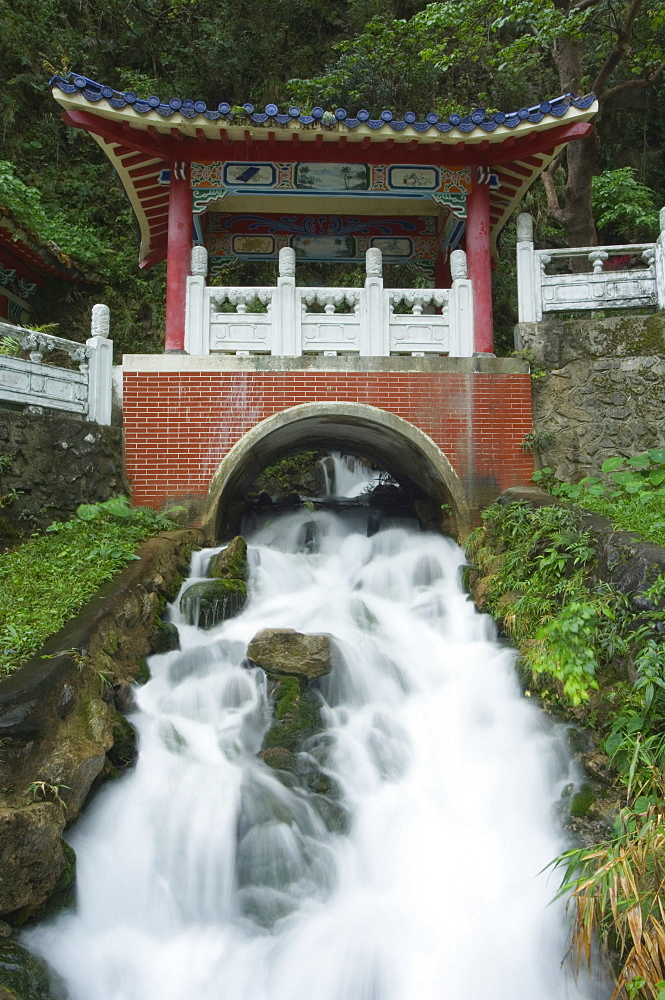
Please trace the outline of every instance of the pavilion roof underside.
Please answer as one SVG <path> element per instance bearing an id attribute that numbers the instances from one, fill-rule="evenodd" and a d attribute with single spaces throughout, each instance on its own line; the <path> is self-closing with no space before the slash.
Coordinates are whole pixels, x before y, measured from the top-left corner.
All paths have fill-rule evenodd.
<path id="1" fill-rule="evenodd" d="M 166 104 L 153 97 L 142 102 L 132 93 L 121 94 L 74 74 L 65 80 L 56 76 L 51 82 L 54 97 L 64 109 L 66 123 L 91 133 L 116 169 L 136 215 L 140 232 L 140 263 L 145 268 L 166 258 L 169 189 L 163 175 L 176 162 L 292 163 L 433 166 L 455 170 L 471 166 L 486 167 L 496 178 L 489 194 L 493 247 L 499 232 L 533 182 L 566 142 L 588 135 L 597 104 L 592 94 L 579 98 L 569 95 L 517 112 L 488 115 L 481 109 L 466 117 L 452 115 L 445 122 L 430 114 L 423 123 L 408 113 L 399 121 L 388 111 L 375 121 L 360 111 L 353 119 L 340 108 L 332 114 L 315 108 L 311 115 L 302 115 L 296 107 L 281 115 L 274 104 L 259 113 L 246 104 L 241 116 L 222 103 L 212 112 L 201 102 L 172 100 Z M 386 213 L 427 214 L 433 210 L 423 200 L 401 201 L 374 191 L 356 194 L 358 213 L 377 214 L 384 203 Z M 276 190 L 272 192 L 248 190 L 244 194 L 232 190 L 223 204 L 223 211 L 245 210 L 250 197 L 273 200 L 276 210 L 301 208 L 309 194 Z M 317 213 L 339 210 L 334 201 L 312 191 Z"/>
<path id="2" fill-rule="evenodd" d="M 95 282 L 97 278 L 85 276 L 59 248 L 51 242 L 45 243 L 36 235 L 17 223 L 9 211 L 0 206 L 0 244 L 5 262 L 16 261 L 19 267 L 24 266 L 32 279 L 38 282 L 47 275 L 74 282 L 81 281 Z"/>

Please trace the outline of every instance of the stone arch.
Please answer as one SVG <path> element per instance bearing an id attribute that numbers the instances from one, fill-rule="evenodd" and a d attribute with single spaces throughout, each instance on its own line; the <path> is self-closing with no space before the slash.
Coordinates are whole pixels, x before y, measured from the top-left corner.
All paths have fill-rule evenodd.
<path id="1" fill-rule="evenodd" d="M 234 520 L 233 511 L 239 507 L 245 494 L 262 470 L 286 455 L 311 448 L 337 450 L 366 457 L 406 487 L 414 498 L 428 501 L 439 509 L 441 504 L 448 504 L 452 513 L 447 520 L 451 530 L 459 535 L 465 533 L 469 525 L 469 511 L 463 487 L 449 460 L 429 436 L 402 417 L 367 404 L 351 402 L 314 402 L 290 407 L 259 422 L 239 439 L 221 462 L 210 484 L 204 507 L 202 524 L 209 538 L 216 538 L 227 533 Z"/>

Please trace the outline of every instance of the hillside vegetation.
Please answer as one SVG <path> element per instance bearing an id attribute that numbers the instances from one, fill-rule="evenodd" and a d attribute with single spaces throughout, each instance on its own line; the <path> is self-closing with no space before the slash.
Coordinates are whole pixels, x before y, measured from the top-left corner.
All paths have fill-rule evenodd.
<path id="1" fill-rule="evenodd" d="M 451 0 L 428 4 L 407 0 L 244 0 L 128 0 L 110 0 L 101 7 L 87 0 L 37 0 L 29 5 L 0 0 L 0 64 L 4 68 L 0 203 L 45 240 L 53 240 L 81 266 L 102 278 L 98 289 L 54 285 L 43 298 L 35 322 L 60 321 L 62 335 L 86 335 L 90 302 L 102 299 L 112 307 L 114 339 L 119 351 L 153 351 L 161 348 L 164 304 L 164 265 L 140 273 L 131 210 L 105 156 L 91 138 L 65 126 L 47 85 L 51 75 L 75 70 L 120 90 L 235 104 L 245 103 L 358 108 L 448 114 L 456 110 L 520 108 L 571 89 L 580 92 L 595 89 L 602 101 L 596 137 L 560 159 L 530 197 L 528 207 L 536 214 L 538 239 L 549 246 L 593 242 L 591 217 L 592 175 L 604 178 L 596 184 L 594 212 L 602 240 L 654 238 L 655 209 L 665 202 L 665 85 L 662 72 L 665 46 L 665 14 L 661 5 L 634 0 L 519 0 Z M 516 308 L 510 226 L 496 283 L 496 312 L 506 350 Z M 231 264 L 223 280 L 240 283 L 252 277 L 251 266 Z"/>

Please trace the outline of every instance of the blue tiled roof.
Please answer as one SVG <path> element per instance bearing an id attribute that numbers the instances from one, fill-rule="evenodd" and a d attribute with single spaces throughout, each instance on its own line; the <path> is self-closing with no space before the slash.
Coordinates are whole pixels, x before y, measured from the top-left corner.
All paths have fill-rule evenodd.
<path id="1" fill-rule="evenodd" d="M 268 104 L 262 112 L 249 103 L 242 105 L 246 119 L 257 125 L 288 125 L 291 121 L 305 125 L 320 124 L 325 128 L 342 122 L 347 128 L 354 129 L 362 124 L 372 129 L 399 132 L 408 127 L 423 133 L 433 129 L 445 134 L 455 128 L 464 133 L 470 133 L 477 129 L 490 133 L 501 125 L 511 129 L 524 121 L 539 123 L 545 115 L 561 117 L 572 107 L 582 110 L 588 109 L 596 99 L 593 94 L 577 97 L 571 92 L 549 101 L 510 112 L 486 113 L 484 109 L 477 109 L 468 115 L 452 114 L 444 119 L 431 112 L 420 122 L 414 112 L 406 112 L 401 119 L 388 110 L 382 112 L 380 118 L 372 119 L 368 111 L 360 110 L 353 117 L 342 107 L 330 113 L 319 107 L 312 108 L 311 114 L 301 114 L 300 108 L 293 106 L 281 114 L 276 104 Z M 210 121 L 222 120 L 232 125 L 235 117 L 228 103 L 222 102 L 214 109 L 209 109 L 205 102 L 172 98 L 164 103 L 157 95 L 142 99 L 132 92 L 119 92 L 74 72 L 64 78 L 55 75 L 49 83 L 66 94 L 80 93 L 90 103 L 107 102 L 110 107 L 120 110 L 128 106 L 141 115 L 153 111 L 166 119 L 177 113 L 188 119 L 204 118 Z"/>

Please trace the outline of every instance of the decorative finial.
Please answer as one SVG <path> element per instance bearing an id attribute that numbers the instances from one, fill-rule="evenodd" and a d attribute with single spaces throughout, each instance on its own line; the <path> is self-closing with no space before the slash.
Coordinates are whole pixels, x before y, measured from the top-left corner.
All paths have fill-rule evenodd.
<path id="1" fill-rule="evenodd" d="M 296 261 L 296 257 L 295 250 L 290 247 L 282 247 L 279 252 L 279 277 L 295 277 Z"/>
<path id="2" fill-rule="evenodd" d="M 516 224 L 517 232 L 517 240 L 520 242 L 533 242 L 533 217 L 528 213 L 522 213 L 517 216 Z"/>
<path id="3" fill-rule="evenodd" d="M 380 249 L 373 246 L 366 251 L 366 271 L 367 277 L 382 277 L 382 253 Z"/>
<path id="4" fill-rule="evenodd" d="M 110 329 L 110 311 L 108 306 L 104 304 L 95 304 L 92 309 L 91 324 L 91 335 L 108 338 Z"/>
<path id="5" fill-rule="evenodd" d="M 205 277 L 208 271 L 208 254 L 207 249 L 203 246 L 197 245 L 192 248 L 191 257 L 191 275 Z"/>
<path id="6" fill-rule="evenodd" d="M 451 275 L 453 280 L 460 280 L 468 278 L 467 263 L 467 255 L 462 249 L 453 250 L 450 256 L 450 263 Z"/>

